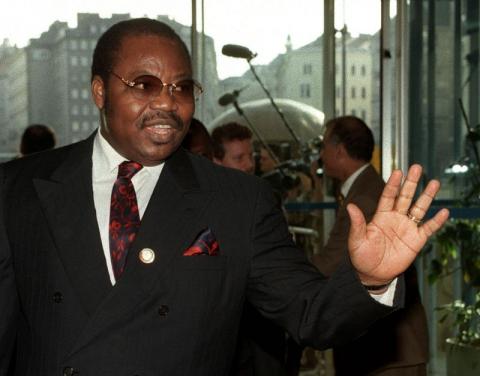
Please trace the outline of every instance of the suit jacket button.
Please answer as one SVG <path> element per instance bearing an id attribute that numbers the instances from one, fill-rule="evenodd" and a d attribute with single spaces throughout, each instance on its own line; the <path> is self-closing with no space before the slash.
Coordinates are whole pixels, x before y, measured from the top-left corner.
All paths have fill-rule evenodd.
<path id="1" fill-rule="evenodd" d="M 158 310 L 158 314 L 162 317 L 166 317 L 168 315 L 169 311 L 169 307 L 166 305 L 161 305 Z"/>
<path id="2" fill-rule="evenodd" d="M 62 303 L 63 299 L 63 297 L 62 293 L 57 291 L 53 295 L 53 301 L 56 303 Z"/>
<path id="3" fill-rule="evenodd" d="M 63 376 L 72 376 L 77 375 L 80 373 L 77 371 L 72 367 L 65 367 L 63 370 Z"/>

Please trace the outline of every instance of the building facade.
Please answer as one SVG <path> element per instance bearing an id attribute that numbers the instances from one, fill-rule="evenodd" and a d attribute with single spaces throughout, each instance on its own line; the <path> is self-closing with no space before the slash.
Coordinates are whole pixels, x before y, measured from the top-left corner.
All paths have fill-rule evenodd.
<path id="1" fill-rule="evenodd" d="M 78 141 L 89 136 L 99 125 L 99 113 L 91 97 L 90 81 L 92 55 L 98 39 L 102 33 L 115 23 L 131 18 L 129 14 L 114 14 L 109 18 L 101 18 L 98 14 L 78 13 L 77 18 L 77 26 L 72 28 L 65 22 L 55 22 L 38 38 L 32 39 L 27 47 L 20 49 L 8 50 L 6 46 L 0 47 L 0 87 L 7 90 L 0 91 L 0 126 L 2 143 L 0 153 L 13 153 L 17 150 L 20 136 L 26 126 L 33 123 L 41 123 L 49 125 L 56 132 L 58 145 L 63 145 Z M 207 81 L 211 89 L 206 89 L 206 95 L 197 104 L 197 115 L 204 116 L 203 121 L 208 121 L 214 117 L 213 104 L 215 100 L 218 80 L 213 40 L 207 36 L 202 39 L 203 47 L 200 52 L 200 57 L 208 62 L 208 66 L 202 69 L 203 81 Z M 191 32 L 190 27 L 178 23 L 165 16 L 159 16 L 158 19 L 170 25 L 181 37 L 189 48 Z"/>

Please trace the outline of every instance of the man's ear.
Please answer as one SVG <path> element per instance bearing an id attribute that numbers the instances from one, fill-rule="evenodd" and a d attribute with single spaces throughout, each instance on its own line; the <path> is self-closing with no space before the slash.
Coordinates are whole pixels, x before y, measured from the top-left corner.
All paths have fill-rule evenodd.
<path id="1" fill-rule="evenodd" d="M 101 110 L 104 108 L 106 92 L 106 89 L 103 81 L 101 77 L 97 75 L 95 75 L 92 81 L 91 86 L 91 90 L 93 99 L 98 109 Z"/>
<path id="2" fill-rule="evenodd" d="M 222 165 L 222 160 L 217 158 L 213 157 L 213 162 L 218 165 Z"/>

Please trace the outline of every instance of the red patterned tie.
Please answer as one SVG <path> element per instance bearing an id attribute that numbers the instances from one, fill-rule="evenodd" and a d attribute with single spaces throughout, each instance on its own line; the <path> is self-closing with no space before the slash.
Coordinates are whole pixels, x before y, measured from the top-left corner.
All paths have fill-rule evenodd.
<path id="1" fill-rule="evenodd" d="M 134 240 L 140 223 L 136 194 L 131 179 L 143 166 L 137 162 L 127 161 L 119 164 L 117 179 L 114 184 L 112 191 L 109 230 L 109 235 L 110 251 L 114 275 L 116 280 L 119 279 L 124 270 L 126 257 L 130 246 Z"/>

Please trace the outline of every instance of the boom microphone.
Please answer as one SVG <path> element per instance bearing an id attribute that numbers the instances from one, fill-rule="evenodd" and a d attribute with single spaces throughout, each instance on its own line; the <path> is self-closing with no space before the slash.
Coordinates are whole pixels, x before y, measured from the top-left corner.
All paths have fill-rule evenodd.
<path id="1" fill-rule="evenodd" d="M 228 105 L 235 102 L 241 92 L 249 86 L 247 85 L 241 88 L 242 89 L 235 90 L 231 93 L 227 93 L 221 96 L 218 101 L 219 105 L 224 106 Z"/>
<path id="2" fill-rule="evenodd" d="M 222 50 L 222 54 L 226 56 L 237 58 L 243 58 L 248 60 L 246 61 L 249 61 L 258 55 L 256 54 L 258 53 L 253 53 L 251 50 L 246 47 L 238 45 L 232 44 L 228 44 L 223 46 Z"/>
<path id="3" fill-rule="evenodd" d="M 234 93 L 227 93 L 221 96 L 218 101 L 219 105 L 224 106 L 226 106 L 234 102 L 239 94 L 235 95 L 235 91 Z"/>

